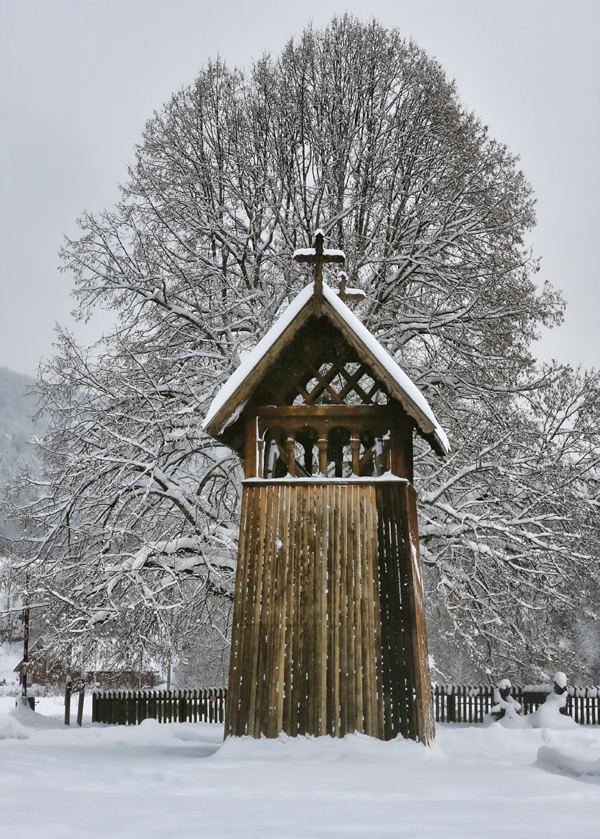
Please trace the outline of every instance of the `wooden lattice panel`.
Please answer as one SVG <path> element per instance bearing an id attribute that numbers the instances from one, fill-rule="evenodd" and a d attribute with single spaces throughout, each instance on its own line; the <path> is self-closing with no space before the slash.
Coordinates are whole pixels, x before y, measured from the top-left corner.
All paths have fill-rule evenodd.
<path id="1" fill-rule="evenodd" d="M 252 405 L 300 405 L 305 406 L 328 405 L 386 405 L 389 399 L 385 386 L 377 380 L 367 364 L 360 360 L 355 351 L 345 340 L 339 331 L 325 318 L 319 320 L 313 318 L 298 334 L 290 346 L 272 367 L 267 378 L 261 383 L 253 397 Z"/>

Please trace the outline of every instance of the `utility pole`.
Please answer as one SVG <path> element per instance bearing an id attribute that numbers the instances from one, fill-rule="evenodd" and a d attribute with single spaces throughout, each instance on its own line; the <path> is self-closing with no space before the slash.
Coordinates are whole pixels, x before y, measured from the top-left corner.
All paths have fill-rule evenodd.
<path id="1" fill-rule="evenodd" d="M 28 651 L 29 629 L 29 607 L 25 606 L 23 613 L 24 639 L 23 661 L 22 682 L 22 696 L 26 698 L 27 696 L 27 677 Z"/>
<path id="2" fill-rule="evenodd" d="M 24 633 L 23 663 L 22 676 L 22 702 L 24 705 L 28 704 L 33 705 L 35 701 L 27 698 L 28 668 L 29 623 L 29 578 L 27 575 L 26 579 L 25 602 L 22 616 Z"/>

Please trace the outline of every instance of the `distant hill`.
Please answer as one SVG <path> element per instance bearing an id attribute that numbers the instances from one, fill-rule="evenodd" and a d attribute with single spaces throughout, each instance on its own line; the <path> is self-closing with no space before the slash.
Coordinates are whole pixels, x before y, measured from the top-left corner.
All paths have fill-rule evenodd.
<path id="1" fill-rule="evenodd" d="M 30 443 L 33 434 L 44 434 L 46 427 L 46 421 L 34 425 L 32 419 L 36 411 L 36 397 L 27 391 L 36 383 L 34 378 L 0 367 L 0 493 L 3 493 L 5 487 L 22 469 L 28 469 L 35 473 L 39 468 L 37 455 Z M 0 519 L 0 534 L 13 539 L 16 534 L 14 526 Z"/>

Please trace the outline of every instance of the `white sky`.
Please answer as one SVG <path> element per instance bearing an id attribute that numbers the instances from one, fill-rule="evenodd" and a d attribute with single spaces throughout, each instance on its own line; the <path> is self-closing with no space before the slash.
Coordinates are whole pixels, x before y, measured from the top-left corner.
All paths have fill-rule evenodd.
<path id="1" fill-rule="evenodd" d="M 570 304 L 564 327 L 548 334 L 538 346 L 538 355 L 597 367 L 600 354 L 600 272 L 598 254 L 600 218 L 600 3 L 589 0 L 378 0 L 371 2 L 321 0 L 289 5 L 273 0 L 259 3 L 189 0 L 0 0 L 0 366 L 34 374 L 41 356 L 51 353 L 54 321 L 73 327 L 82 339 L 92 339 L 103 325 L 101 316 L 85 327 L 72 321 L 71 277 L 57 272 L 57 254 L 64 234 L 76 236 L 76 219 L 83 208 L 96 211 L 114 204 L 144 123 L 176 89 L 192 81 L 209 56 L 221 55 L 229 64 L 245 65 L 266 50 L 276 55 L 290 35 L 298 35 L 310 20 L 319 28 L 346 9 L 365 19 L 375 16 L 387 27 L 396 27 L 439 60 L 449 76 L 455 78 L 463 101 L 489 125 L 492 136 L 520 155 L 522 167 L 538 197 L 538 225 L 530 241 L 543 260 L 540 277 L 561 288 Z"/>

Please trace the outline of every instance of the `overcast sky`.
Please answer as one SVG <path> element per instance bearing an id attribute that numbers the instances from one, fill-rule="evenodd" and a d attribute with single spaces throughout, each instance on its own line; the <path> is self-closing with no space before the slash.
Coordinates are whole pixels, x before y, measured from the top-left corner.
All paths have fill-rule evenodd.
<path id="1" fill-rule="evenodd" d="M 449 76 L 455 78 L 462 101 L 488 124 L 492 136 L 521 156 L 521 165 L 537 196 L 538 224 L 530 243 L 543 259 L 540 277 L 561 288 L 570 304 L 564 326 L 547 334 L 537 346 L 538 356 L 598 367 L 600 356 L 600 232 L 600 2 L 589 0 L 383 0 L 366 3 L 306 0 L 302 3 L 163 0 L 0 0 L 0 365 L 33 375 L 41 357 L 51 354 L 54 322 L 73 327 L 82 340 L 92 340 L 103 326 L 102 318 L 94 317 L 90 326 L 75 325 L 70 317 L 72 278 L 58 272 L 58 252 L 64 235 L 76 236 L 76 220 L 82 209 L 96 211 L 111 206 L 118 198 L 117 183 L 123 182 L 144 122 L 180 87 L 192 82 L 199 67 L 218 54 L 231 65 L 243 66 L 266 51 L 277 54 L 290 36 L 299 35 L 309 21 L 322 28 L 334 15 L 349 11 L 365 19 L 375 16 L 387 27 L 396 27 L 439 60 Z"/>

